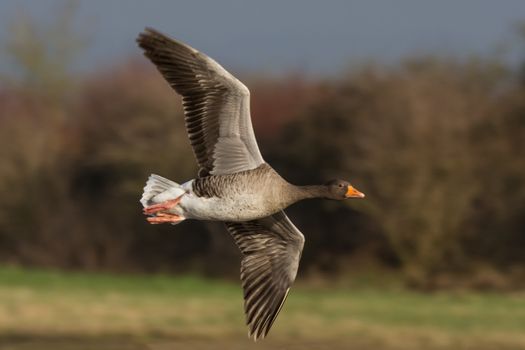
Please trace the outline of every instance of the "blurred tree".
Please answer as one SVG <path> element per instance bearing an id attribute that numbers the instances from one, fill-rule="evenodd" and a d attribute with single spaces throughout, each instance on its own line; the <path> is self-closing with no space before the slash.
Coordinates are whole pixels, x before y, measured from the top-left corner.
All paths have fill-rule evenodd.
<path id="1" fill-rule="evenodd" d="M 283 158 L 288 159 L 288 166 L 299 170 L 304 181 L 311 182 L 327 178 L 328 174 L 347 174 L 367 195 L 366 202 L 354 205 L 372 217 L 381 226 L 374 232 L 383 232 L 389 241 L 385 252 L 392 251 L 400 262 L 411 281 L 419 285 L 434 283 L 438 275 L 445 273 L 464 274 L 472 270 L 480 260 L 471 252 L 483 246 L 498 247 L 509 254 L 506 245 L 511 241 L 520 241 L 516 235 L 507 241 L 497 236 L 487 240 L 483 232 L 492 225 L 501 225 L 505 222 L 509 233 L 521 235 L 521 223 L 511 221 L 508 215 L 523 216 L 521 187 L 525 178 L 523 158 L 518 155 L 522 147 L 511 148 L 502 146 L 522 139 L 524 129 L 520 122 L 507 125 L 514 130 L 506 129 L 506 119 L 522 120 L 511 115 L 519 104 L 514 101 L 511 114 L 499 103 L 501 96 L 511 94 L 505 69 L 497 62 L 472 61 L 463 63 L 430 59 L 409 60 L 402 68 L 387 71 L 371 66 L 346 79 L 323 101 L 304 117 L 291 123 L 283 140 Z M 512 195 L 515 206 L 511 209 L 505 202 L 498 208 L 493 207 L 498 202 L 485 195 L 488 189 L 499 191 L 490 181 L 499 181 L 488 170 L 496 165 L 494 157 L 505 161 L 507 166 L 497 167 L 508 175 L 500 174 L 500 182 Z M 485 201 L 495 213 L 485 218 L 478 205 Z M 496 255 L 484 250 L 483 259 L 494 262 Z M 508 254 L 504 260 L 507 265 L 515 263 L 518 256 L 511 258 Z M 492 132 L 483 136 L 478 130 L 488 127 Z M 365 232 L 366 225 L 360 224 L 357 233 Z M 483 231 L 474 222 L 485 222 Z M 338 235 L 330 239 L 337 242 L 343 237 Z M 509 189 L 509 175 L 515 180 Z M 338 227 L 330 227 L 330 232 L 338 232 Z M 496 213 L 506 219 L 494 219 Z"/>
<path id="2" fill-rule="evenodd" d="M 34 93 L 59 98 L 69 90 L 74 80 L 70 76 L 73 63 L 87 43 L 87 38 L 76 31 L 75 24 L 76 12 L 78 5 L 78 1 L 68 0 L 56 8 L 56 16 L 50 24 L 39 22 L 22 11 L 10 22 L 8 35 L 4 51 L 17 68 L 14 73 L 25 88 L 31 88 Z"/>
<path id="3" fill-rule="evenodd" d="M 489 270 L 508 275 L 509 284 L 520 285 L 516 272 L 525 271 L 525 255 L 521 252 L 525 241 L 525 87 L 514 72 L 493 59 L 474 59 L 461 62 L 439 58 L 418 58 L 396 67 L 365 66 L 334 81 L 309 81 L 293 78 L 247 82 L 252 90 L 254 123 L 265 159 L 289 180 L 298 184 L 308 184 L 339 177 L 348 179 L 367 194 L 366 200 L 344 202 L 318 201 L 301 203 L 287 210 L 307 238 L 301 269 L 344 275 L 358 263 L 376 263 L 400 269 L 414 285 L 432 287 L 442 282 L 442 276 L 454 276 L 453 283 L 467 285 L 472 273 Z M 181 181 L 194 177 L 196 167 L 185 131 L 179 99 L 153 67 L 129 61 L 86 78 L 71 74 L 70 66 L 83 42 L 73 29 L 74 3 L 68 3 L 56 24 L 42 26 L 28 18 L 13 24 L 7 49 L 21 70 L 12 83 L 0 87 L 0 261 L 67 268 L 155 271 L 193 271 L 238 277 L 238 251 L 220 224 L 187 222 L 176 227 L 146 224 L 138 202 L 146 177 L 153 172 Z"/>

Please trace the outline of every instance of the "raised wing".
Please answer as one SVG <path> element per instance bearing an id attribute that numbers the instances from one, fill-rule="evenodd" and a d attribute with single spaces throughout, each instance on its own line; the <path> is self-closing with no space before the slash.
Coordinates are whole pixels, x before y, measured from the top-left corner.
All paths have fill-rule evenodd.
<path id="1" fill-rule="evenodd" d="M 244 305 L 246 317 L 246 322 L 249 328 L 249 336 L 255 340 L 265 337 L 283 306 L 290 288 L 295 279 L 304 243 L 304 237 L 288 218 L 283 211 L 265 218 L 246 222 L 225 223 L 227 227 L 244 256 L 241 265 L 241 277 L 244 294 Z"/>
<path id="2" fill-rule="evenodd" d="M 153 29 L 147 28 L 137 39 L 138 44 L 144 51 L 145 56 L 149 58 L 176 92 L 182 95 L 187 132 L 200 169 L 199 176 L 227 174 L 253 169 L 264 163 L 255 138 L 250 116 L 250 98 L 249 89 L 212 59 L 189 46 L 166 36 Z"/>

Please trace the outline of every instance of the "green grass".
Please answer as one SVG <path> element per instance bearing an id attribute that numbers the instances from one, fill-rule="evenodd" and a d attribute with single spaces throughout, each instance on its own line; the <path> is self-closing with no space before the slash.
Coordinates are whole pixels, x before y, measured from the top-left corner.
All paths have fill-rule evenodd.
<path id="1" fill-rule="evenodd" d="M 250 346 L 260 349 L 338 349 L 525 349 L 525 294 L 440 293 L 423 294 L 396 288 L 368 288 L 364 286 L 353 288 L 314 288 L 300 282 L 293 290 L 268 339 L 253 345 L 246 338 L 240 284 L 191 276 L 175 277 L 161 275 L 145 276 L 120 276 L 101 274 L 65 273 L 2 267 L 0 271 L 0 348 L 13 350 L 38 349 L 168 349 L 183 348 L 206 349 L 244 349 Z"/>

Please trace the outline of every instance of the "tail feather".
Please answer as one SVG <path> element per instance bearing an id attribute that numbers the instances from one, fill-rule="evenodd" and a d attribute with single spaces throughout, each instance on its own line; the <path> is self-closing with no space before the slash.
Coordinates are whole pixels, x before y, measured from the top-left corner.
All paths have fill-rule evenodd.
<path id="1" fill-rule="evenodd" d="M 170 180 L 155 174 L 151 174 L 148 179 L 141 199 L 140 198 L 140 203 L 145 207 L 151 205 L 151 200 L 156 196 L 172 188 L 179 188 L 180 186 L 179 184 L 174 182 Z"/>

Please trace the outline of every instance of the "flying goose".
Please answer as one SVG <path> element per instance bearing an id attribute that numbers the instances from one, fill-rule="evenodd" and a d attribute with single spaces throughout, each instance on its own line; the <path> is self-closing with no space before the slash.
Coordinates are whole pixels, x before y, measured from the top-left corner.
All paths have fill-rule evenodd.
<path id="1" fill-rule="evenodd" d="M 241 266 L 241 279 L 244 292 L 244 307 L 249 331 L 248 335 L 255 340 L 266 336 L 283 305 L 292 283 L 295 279 L 304 242 L 304 237 L 282 210 L 298 201 L 309 198 L 323 198 L 341 200 L 352 197 L 363 198 L 364 194 L 355 189 L 347 181 L 333 180 L 322 185 L 306 186 L 295 186 L 283 179 L 262 157 L 255 138 L 250 115 L 250 94 L 249 89 L 211 58 L 189 46 L 147 27 L 137 38 L 138 44 L 175 91 L 182 96 L 187 131 L 199 168 L 198 177 L 181 185 L 165 178 L 152 174 L 147 181 L 141 200 L 148 222 L 153 224 L 166 223 L 177 224 L 186 219 L 223 221 L 243 255 Z"/>

